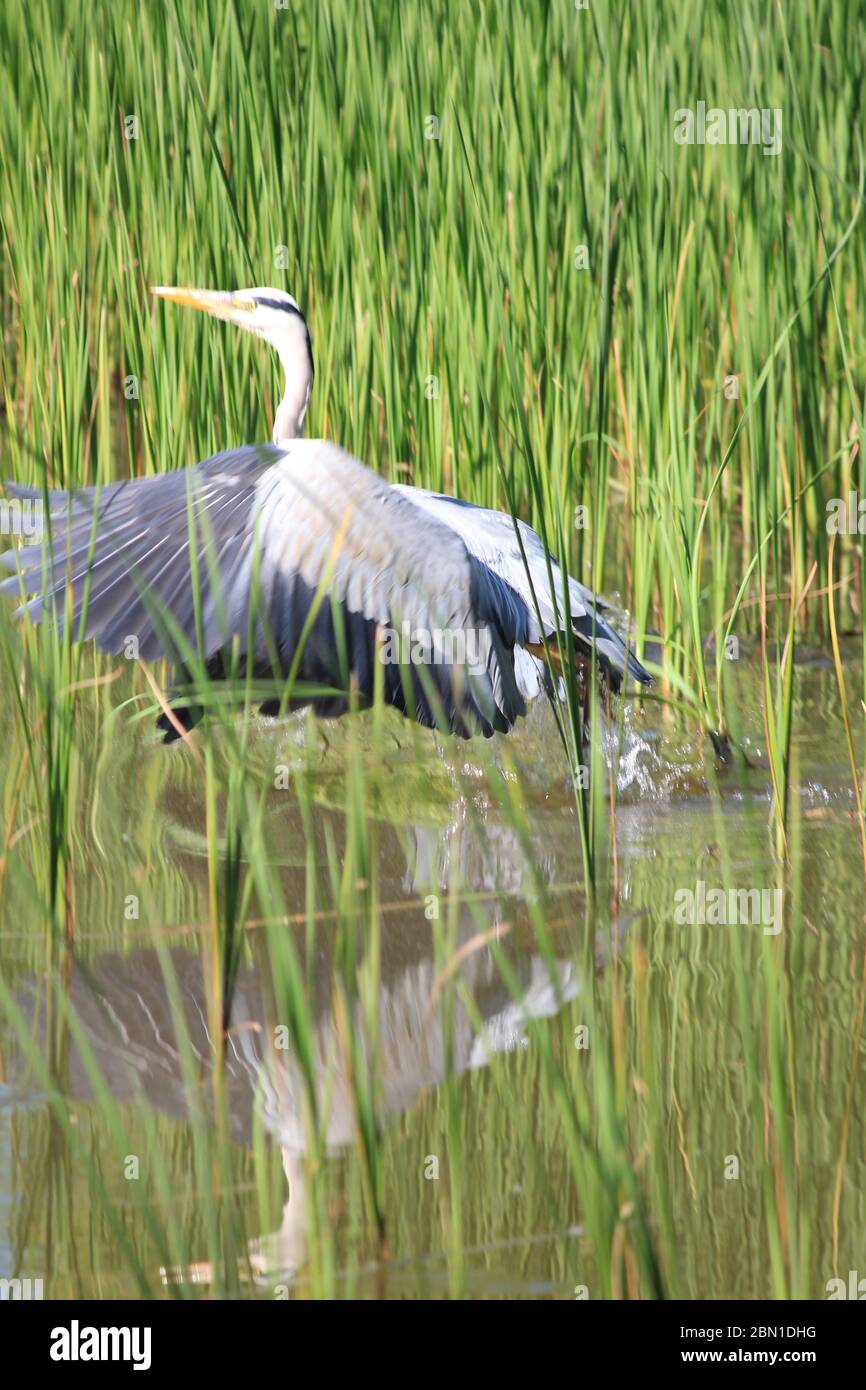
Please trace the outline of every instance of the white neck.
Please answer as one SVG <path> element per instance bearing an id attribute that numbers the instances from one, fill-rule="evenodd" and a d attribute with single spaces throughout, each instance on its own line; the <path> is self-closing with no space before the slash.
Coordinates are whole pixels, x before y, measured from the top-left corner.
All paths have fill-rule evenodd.
<path id="1" fill-rule="evenodd" d="M 275 444 L 283 444 L 302 435 L 304 420 L 311 394 L 313 374 L 305 327 L 302 320 L 294 317 L 287 326 L 289 331 L 277 341 L 273 341 L 285 373 L 285 390 L 276 412 L 272 437 Z"/>

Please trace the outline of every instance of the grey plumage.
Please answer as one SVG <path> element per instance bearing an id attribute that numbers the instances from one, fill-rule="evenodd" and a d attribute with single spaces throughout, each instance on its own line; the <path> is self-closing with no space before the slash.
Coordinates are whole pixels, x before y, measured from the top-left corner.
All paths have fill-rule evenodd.
<path id="1" fill-rule="evenodd" d="M 543 638 L 538 623 L 539 615 L 547 637 L 563 630 L 569 616 L 578 646 L 588 653 L 595 649 L 599 663 L 613 689 L 618 690 L 624 673 L 641 684 L 651 684 L 651 677 L 630 651 L 608 617 L 612 610 L 575 579 L 567 575 L 568 606 L 564 596 L 562 571 L 553 557 L 549 557 L 554 590 L 551 594 L 547 557 L 540 536 L 523 521 L 517 520 L 522 549 L 515 533 L 515 521 L 505 513 L 475 506 L 450 496 L 396 484 L 396 488 L 429 516 L 445 523 L 460 535 L 469 551 L 523 599 L 533 619 L 533 635 L 526 640 L 539 644 Z"/>
<path id="2" fill-rule="evenodd" d="M 132 638 L 142 660 L 166 658 L 188 676 L 200 662 L 212 678 L 250 675 L 275 687 L 261 708 L 272 714 L 280 707 L 280 683 L 293 674 L 290 705 L 308 703 L 323 716 L 343 713 L 353 690 L 361 704 L 372 701 L 379 686 L 386 701 L 429 726 L 438 725 L 464 736 L 509 731 L 531 697 L 554 686 L 538 650 L 544 637 L 555 640 L 568 620 L 583 652 L 596 651 L 600 668 L 615 689 L 625 673 L 645 684 L 651 680 L 609 621 L 608 609 L 552 563 L 552 592 L 542 542 L 520 521 L 521 552 L 510 517 L 424 490 L 391 485 L 334 443 L 300 438 L 314 374 L 308 327 L 296 302 L 283 291 L 261 288 L 237 293 L 164 289 L 155 293 L 237 324 L 274 345 L 286 370 L 286 390 L 277 412 L 273 444 L 243 445 L 176 472 L 67 493 L 48 493 L 48 538 L 0 556 L 11 576 L 0 584 L 0 593 L 18 593 L 32 620 L 71 621 L 74 639 L 92 639 L 109 654 L 127 651 Z M 12 496 L 40 498 L 40 491 L 9 485 Z M 189 728 L 200 712 L 187 708 L 176 717 Z M 169 739 L 177 732 L 165 715 L 159 722 Z"/>
<path id="3" fill-rule="evenodd" d="M 66 624 L 66 584 L 72 587 L 71 619 L 76 638 L 92 638 L 107 653 L 120 653 L 134 636 L 141 659 L 167 658 L 179 666 L 189 665 L 190 650 L 216 675 L 224 674 L 232 648 L 241 659 L 237 669 L 263 678 L 287 676 L 308 626 L 296 678 L 301 685 L 328 686 L 342 692 L 311 699 L 317 712 L 335 716 L 347 707 L 345 688 L 349 677 L 363 702 L 374 698 L 376 658 L 383 630 L 464 634 L 468 652 L 476 644 L 480 662 L 432 661 L 408 674 L 395 662 L 383 665 L 384 699 L 430 725 L 441 722 L 458 734 L 506 732 L 526 709 L 515 679 L 512 650 L 531 630 L 525 609 L 497 576 L 468 554 L 459 537 L 438 522 L 427 528 L 424 546 L 417 546 L 417 519 L 411 504 L 348 453 L 326 442 L 297 440 L 283 447 L 264 444 L 233 449 L 179 472 L 66 494 L 49 493 L 50 542 L 4 553 L 0 561 L 15 573 L 0 584 L 0 593 L 23 592 L 30 618 Z M 11 487 L 14 496 L 33 495 L 31 490 Z M 340 647 L 345 647 L 345 670 L 340 670 Z"/>

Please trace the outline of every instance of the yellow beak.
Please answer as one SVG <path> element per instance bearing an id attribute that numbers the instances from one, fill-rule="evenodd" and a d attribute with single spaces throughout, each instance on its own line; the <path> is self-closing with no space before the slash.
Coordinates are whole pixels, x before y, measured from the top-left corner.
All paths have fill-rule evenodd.
<path id="1" fill-rule="evenodd" d="M 200 310 L 221 319 L 233 321 L 238 313 L 253 313 L 257 307 L 254 301 L 240 298 L 227 291 L 219 291 L 166 287 L 152 287 L 151 292 L 157 296 L 175 303 Z"/>

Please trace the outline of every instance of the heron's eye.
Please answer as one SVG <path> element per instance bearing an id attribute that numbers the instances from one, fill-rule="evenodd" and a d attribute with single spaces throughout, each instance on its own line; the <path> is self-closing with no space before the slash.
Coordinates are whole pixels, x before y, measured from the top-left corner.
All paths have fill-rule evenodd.
<path id="1" fill-rule="evenodd" d="M 258 307 L 256 301 L 252 300 L 248 300 L 238 297 L 234 297 L 232 301 L 232 307 L 237 310 L 243 312 L 254 312 Z"/>

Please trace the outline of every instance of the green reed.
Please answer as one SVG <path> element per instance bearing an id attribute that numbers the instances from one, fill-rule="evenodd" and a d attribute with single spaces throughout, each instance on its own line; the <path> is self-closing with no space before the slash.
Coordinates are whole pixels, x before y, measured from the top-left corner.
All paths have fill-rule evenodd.
<path id="1" fill-rule="evenodd" d="M 303 1098 L 309 1254 L 305 1291 L 324 1296 L 363 1286 L 362 1269 L 417 1241 L 446 1250 L 450 1294 L 471 1289 L 469 1248 L 510 1223 L 495 1174 L 522 1172 L 536 1227 L 555 1231 L 558 1274 L 612 1297 L 719 1291 L 700 1264 L 709 1249 L 730 1282 L 729 1231 L 747 1230 L 748 1285 L 779 1297 L 821 1293 L 828 1248 L 843 1262 L 863 1210 L 848 1169 L 861 1128 L 857 1068 L 862 968 L 849 904 L 860 899 L 866 664 L 844 668 L 843 633 L 862 629 L 866 540 L 827 534 L 826 501 L 866 487 L 863 456 L 863 14 L 838 0 L 817 0 L 786 13 L 755 0 L 737 6 L 527 5 L 362 7 L 350 25 L 341 6 L 96 3 L 72 21 L 44 2 L 4 11 L 0 24 L 0 296 L 4 336 L 0 373 L 4 473 L 37 486 L 76 487 L 165 470 L 266 433 L 282 383 L 258 343 L 150 300 L 150 284 L 282 285 L 308 312 L 318 367 L 307 432 L 337 440 L 392 480 L 430 486 L 525 517 L 570 572 L 631 610 L 633 647 L 659 678 L 646 700 L 605 708 L 590 672 L 585 707 L 571 641 L 564 642 L 565 702 L 557 712 L 579 887 L 565 931 L 583 986 L 560 1018 L 530 1022 L 530 1050 L 466 1079 L 448 1050 L 443 1085 L 421 1096 L 398 1134 L 386 1124 L 379 997 L 387 919 L 380 889 L 382 842 L 396 796 L 442 820 L 454 792 L 472 804 L 459 753 L 430 768 L 431 735 L 401 732 L 381 708 L 332 734 L 309 726 L 285 791 L 275 792 L 272 748 L 225 699 L 249 714 L 264 693 L 242 675 L 221 692 L 188 651 L 191 682 L 209 717 L 188 748 L 156 752 L 144 734 L 171 673 L 104 658 L 53 633 L 0 621 L 8 762 L 2 777 L 2 931 L 23 922 L 33 934 L 28 965 L 46 970 L 47 1043 L 41 1053 L 13 989 L 3 986 L 3 1019 L 50 1099 L 68 1191 L 85 1175 L 138 1295 L 162 1291 L 154 1270 L 205 1257 L 220 1294 L 249 1290 L 251 1232 L 272 1229 L 285 1192 L 259 1115 L 250 1157 L 231 1144 L 225 1037 L 240 973 L 264 959 L 274 989 L 266 1048 L 280 1065 L 273 1030 L 285 1027 Z M 121 954 L 148 940 L 158 954 L 190 1102 L 191 1154 L 166 1150 L 168 1120 L 114 1100 L 95 1063 L 89 1069 L 106 1167 L 80 1141 L 62 1070 L 71 1037 L 87 1042 L 68 995 L 68 968 L 96 926 Z M 654 875 L 639 864 L 626 894 L 619 865 L 625 805 L 617 790 L 618 749 L 640 719 L 674 743 L 702 730 L 715 833 Z M 818 904 L 800 863 L 814 833 L 799 808 L 798 740 L 810 732 L 794 665 L 811 645 L 834 652 L 834 731 L 855 788 L 855 823 L 831 833 L 845 937 L 812 934 Z M 698 862 L 707 877 L 779 886 L 786 906 L 782 937 L 672 935 L 670 902 Z M 560 939 L 524 766 L 477 753 L 489 812 L 514 835 L 531 885 L 523 923 L 551 975 Z M 783 151 L 675 144 L 673 111 L 699 102 L 783 109 Z M 348 1157 L 329 1158 L 314 993 L 316 951 L 326 940 L 337 1042 L 354 1122 Z M 443 915 L 432 924 L 444 1035 L 462 1007 L 482 1019 L 454 963 L 459 909 L 483 915 L 453 868 Z M 165 934 L 193 927 L 207 982 L 212 1066 L 201 1073 Z M 772 803 L 749 813 L 755 846 L 730 844 L 723 813 L 732 783 L 747 800 L 764 752 Z M 179 850 L 204 868 L 191 879 L 161 841 L 164 797 L 200 808 Z M 436 1202 L 423 1206 L 401 1139 L 423 1158 L 444 1130 L 448 1156 Z M 117 1165 L 141 1149 L 151 1178 L 128 1208 Z M 121 785 L 134 779 L 142 813 L 124 840 Z M 722 1157 L 740 1153 L 743 1182 L 714 1185 Z M 498 942 L 495 964 L 516 1003 L 522 984 Z M 465 1133 L 467 1097 L 483 1107 L 485 1133 Z M 579 1258 L 562 1231 L 576 1220 L 587 1233 Z M 759 708 L 743 700 L 745 668 L 755 671 Z M 350 1237 L 335 1232 L 333 1205 L 345 1199 Z M 241 1171 L 253 1194 L 248 1205 L 230 1195 Z M 525 1089 L 538 1096 L 539 1120 L 520 1110 Z M 138 923 L 123 915 L 130 894 L 142 898 Z M 717 1031 L 707 1035 L 701 1009 L 718 1009 Z M 586 1055 L 572 1045 L 575 1026 L 592 1039 Z M 196 1208 L 181 1232 L 176 1202 Z"/>

